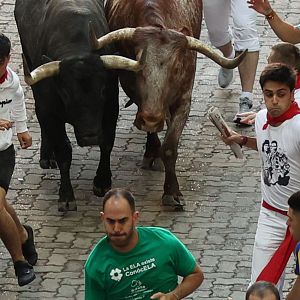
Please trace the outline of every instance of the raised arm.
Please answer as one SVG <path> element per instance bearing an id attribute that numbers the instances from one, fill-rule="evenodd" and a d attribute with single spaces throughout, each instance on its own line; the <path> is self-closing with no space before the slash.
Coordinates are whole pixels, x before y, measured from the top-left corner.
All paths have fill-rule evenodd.
<path id="1" fill-rule="evenodd" d="M 287 42 L 294 44 L 300 43 L 300 31 L 297 27 L 290 24 L 281 19 L 277 14 L 272 8 L 268 0 L 248 0 L 249 7 L 255 10 L 259 13 L 265 15 L 271 27 L 275 33 L 282 41 Z"/>

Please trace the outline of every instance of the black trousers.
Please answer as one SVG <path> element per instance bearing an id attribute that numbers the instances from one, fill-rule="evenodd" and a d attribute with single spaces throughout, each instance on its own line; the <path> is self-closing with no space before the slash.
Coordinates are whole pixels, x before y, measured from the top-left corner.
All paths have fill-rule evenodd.
<path id="1" fill-rule="evenodd" d="M 13 145 L 12 145 L 4 151 L 0 151 L 0 187 L 4 188 L 7 191 L 9 187 L 15 165 L 15 150 Z"/>

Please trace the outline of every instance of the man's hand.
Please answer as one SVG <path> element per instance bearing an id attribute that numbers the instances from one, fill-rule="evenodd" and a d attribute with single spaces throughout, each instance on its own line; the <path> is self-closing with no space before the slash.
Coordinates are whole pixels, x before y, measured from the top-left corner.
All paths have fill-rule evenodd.
<path id="1" fill-rule="evenodd" d="M 220 135 L 220 137 L 226 145 L 230 145 L 234 143 L 241 144 L 243 140 L 243 139 L 242 135 L 241 135 L 234 131 L 230 131 L 230 136 L 227 137 L 227 136 Z"/>
<path id="2" fill-rule="evenodd" d="M 247 3 L 249 4 L 249 8 L 251 8 L 255 10 L 259 13 L 265 15 L 269 14 L 272 10 L 271 6 L 268 0 L 248 0 Z"/>
<path id="3" fill-rule="evenodd" d="M 0 130 L 5 131 L 3 130 L 7 130 L 11 128 L 12 128 L 13 123 L 11 121 L 3 119 L 0 119 Z"/>
<path id="4" fill-rule="evenodd" d="M 28 132 L 29 131 L 25 131 L 27 132 L 19 133 L 17 135 L 21 148 L 24 149 L 25 149 L 31 146 L 32 144 L 32 138 Z"/>
<path id="5" fill-rule="evenodd" d="M 168 293 L 166 294 L 159 292 L 154 294 L 149 298 L 152 299 L 167 300 L 177 300 L 177 297 L 173 294 L 175 293 Z"/>
<path id="6" fill-rule="evenodd" d="M 240 118 L 240 123 L 248 125 L 253 125 L 255 122 L 256 113 L 254 112 L 244 112 L 246 113 L 241 113 L 236 115 L 236 117 Z"/>

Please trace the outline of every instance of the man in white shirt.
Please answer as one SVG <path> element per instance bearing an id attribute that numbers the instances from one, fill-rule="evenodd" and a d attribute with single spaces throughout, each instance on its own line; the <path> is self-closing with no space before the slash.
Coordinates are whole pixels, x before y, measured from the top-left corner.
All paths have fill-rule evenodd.
<path id="1" fill-rule="evenodd" d="M 10 59 L 10 51 L 11 47 L 10 40 L 4 35 L 0 33 L 0 237 L 10 254 L 14 264 L 15 273 L 18 279 L 18 284 L 22 286 L 27 284 L 34 280 L 35 276 L 32 265 L 36 264 L 37 258 L 37 253 L 34 246 L 33 231 L 30 226 L 21 224 L 14 209 L 6 200 L 6 195 L 14 169 L 15 163 L 15 151 L 12 141 L 13 131 L 13 124 L 20 144 L 23 149 L 30 147 L 32 143 L 32 139 L 28 132 L 26 121 L 26 111 L 23 91 L 17 75 L 7 66 Z"/>
<path id="2" fill-rule="evenodd" d="M 254 244 L 252 263 L 251 283 L 262 280 L 276 284 L 282 297 L 282 290 L 284 279 L 284 271 L 288 260 L 296 245 L 296 241 L 292 237 L 287 225 L 288 200 L 291 195 L 299 190 L 300 182 L 300 137 L 299 133 L 300 121 L 300 108 L 294 98 L 294 91 L 296 80 L 296 72 L 286 64 L 274 63 L 266 66 L 260 77 L 260 84 L 263 92 L 266 108 L 257 113 L 255 124 L 256 137 L 248 137 L 232 132 L 231 137 L 222 137 L 226 144 L 236 143 L 258 151 L 261 159 L 261 207 Z M 266 142 L 273 150 L 267 151 Z M 264 175 L 268 169 L 268 176 Z"/>

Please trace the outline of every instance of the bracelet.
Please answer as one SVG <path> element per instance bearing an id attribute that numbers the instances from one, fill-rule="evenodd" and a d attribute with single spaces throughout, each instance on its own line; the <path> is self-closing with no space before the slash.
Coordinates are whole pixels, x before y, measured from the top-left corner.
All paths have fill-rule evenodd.
<path id="1" fill-rule="evenodd" d="M 176 297 L 176 300 L 180 300 L 180 298 L 175 292 L 171 293 Z"/>
<path id="2" fill-rule="evenodd" d="M 248 137 L 246 136 L 242 136 L 242 140 L 240 144 L 240 146 L 242 146 L 246 145 L 248 141 Z"/>
<path id="3" fill-rule="evenodd" d="M 265 16 L 266 19 L 269 20 L 273 20 L 275 16 L 275 11 L 272 9 L 270 9 L 270 10 Z"/>

